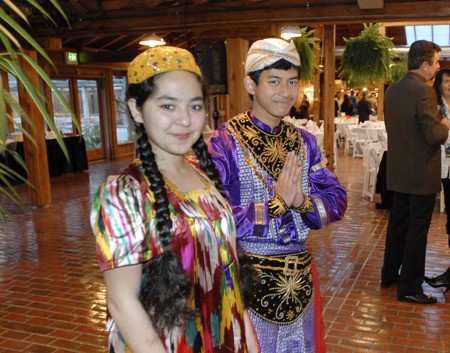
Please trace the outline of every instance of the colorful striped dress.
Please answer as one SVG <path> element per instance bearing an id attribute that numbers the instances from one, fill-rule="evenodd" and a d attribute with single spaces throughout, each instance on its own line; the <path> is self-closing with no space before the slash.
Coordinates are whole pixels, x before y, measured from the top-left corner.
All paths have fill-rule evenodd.
<path id="1" fill-rule="evenodd" d="M 191 305 L 198 310 L 199 314 L 195 319 L 170 332 L 165 332 L 161 338 L 168 352 L 188 353 L 193 352 L 231 352 L 242 353 L 247 352 L 243 315 L 244 309 L 238 278 L 237 247 L 235 226 L 230 207 L 208 178 L 202 174 L 205 188 L 186 193 L 182 193 L 167 186 L 172 222 L 172 249 L 180 258 L 184 269 L 190 276 L 193 286 Z M 149 190 L 149 184 L 138 166 L 133 164 L 120 175 L 110 176 L 101 185 L 94 199 L 91 214 L 91 224 L 95 235 L 97 256 L 101 271 L 112 270 L 118 267 L 142 263 L 143 267 L 162 251 L 157 235 L 153 195 Z M 107 328 L 109 332 L 109 343 L 116 353 L 130 352 L 119 331 L 112 317 L 108 313 Z"/>

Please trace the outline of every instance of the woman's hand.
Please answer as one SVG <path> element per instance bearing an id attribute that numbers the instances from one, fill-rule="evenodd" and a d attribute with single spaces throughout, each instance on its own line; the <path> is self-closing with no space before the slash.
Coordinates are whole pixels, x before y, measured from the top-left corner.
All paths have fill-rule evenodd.
<path id="1" fill-rule="evenodd" d="M 164 346 L 152 324 L 149 316 L 141 304 L 139 298 L 142 270 L 142 264 L 136 264 L 117 268 L 105 271 L 104 276 L 106 287 L 106 303 L 109 311 L 127 345 L 133 353 L 166 353 Z"/>
<path id="2" fill-rule="evenodd" d="M 244 315 L 245 330 L 247 347 L 249 353 L 259 353 L 261 352 L 259 342 L 258 340 L 252 323 L 247 310 L 245 310 Z"/>

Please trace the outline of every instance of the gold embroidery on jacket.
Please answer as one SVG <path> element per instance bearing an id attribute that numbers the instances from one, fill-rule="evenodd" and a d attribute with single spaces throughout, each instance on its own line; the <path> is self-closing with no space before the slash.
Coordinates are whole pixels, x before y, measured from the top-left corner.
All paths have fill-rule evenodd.
<path id="1" fill-rule="evenodd" d="M 286 161 L 287 153 L 293 150 L 298 154 L 302 147 L 303 156 L 303 160 L 306 160 L 306 150 L 299 132 L 291 125 L 281 122 L 281 131 L 277 134 L 267 133 L 254 124 L 247 113 L 243 113 L 230 120 L 228 123 L 233 130 L 240 144 L 248 148 L 259 164 L 264 170 L 277 179 Z"/>

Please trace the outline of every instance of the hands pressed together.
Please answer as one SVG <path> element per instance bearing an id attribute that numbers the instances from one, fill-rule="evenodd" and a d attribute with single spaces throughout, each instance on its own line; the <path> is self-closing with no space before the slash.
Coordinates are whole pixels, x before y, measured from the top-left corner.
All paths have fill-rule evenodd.
<path id="1" fill-rule="evenodd" d="M 275 192 L 277 194 L 281 197 L 289 208 L 292 207 L 296 208 L 301 206 L 305 200 L 305 196 L 302 190 L 302 167 L 299 163 L 295 151 L 290 151 L 287 155 L 285 163 L 276 183 Z"/>

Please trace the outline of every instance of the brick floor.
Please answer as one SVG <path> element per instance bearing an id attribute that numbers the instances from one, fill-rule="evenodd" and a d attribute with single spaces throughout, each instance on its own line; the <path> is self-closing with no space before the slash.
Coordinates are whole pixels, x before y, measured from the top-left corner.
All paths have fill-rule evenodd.
<path id="1" fill-rule="evenodd" d="M 31 207 L 26 200 L 24 207 L 8 206 L 17 223 L 0 222 L 0 352 L 71 353 L 75 352 L 106 353 L 105 308 L 105 288 L 96 262 L 93 239 L 89 224 L 89 211 L 92 198 L 99 184 L 106 176 L 122 169 L 129 161 L 121 160 L 114 162 L 91 163 L 89 172 L 52 178 L 53 204 L 42 208 Z M 372 352 L 413 353 L 450 352 L 450 308 L 441 289 L 433 289 L 424 284 L 425 293 L 432 292 L 439 300 L 439 304 L 424 306 L 397 302 L 395 288 L 381 289 L 379 284 L 388 211 L 374 209 L 374 203 L 379 201 L 378 197 L 372 202 L 362 198 L 363 170 L 361 158 L 344 157 L 340 149 L 339 164 L 335 172 L 348 191 L 349 201 L 348 212 L 343 220 L 322 230 L 311 232 L 310 241 L 321 284 L 327 348 L 328 353 L 355 353 Z M 436 207 L 429 236 L 426 272 L 431 276 L 439 274 L 450 265 L 450 258 L 445 231 L 445 215 Z M 20 185 L 17 190 L 28 200 L 26 187 Z"/>

